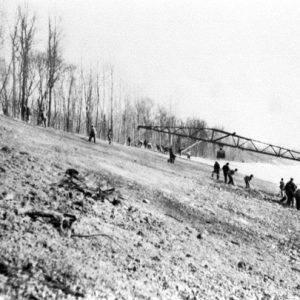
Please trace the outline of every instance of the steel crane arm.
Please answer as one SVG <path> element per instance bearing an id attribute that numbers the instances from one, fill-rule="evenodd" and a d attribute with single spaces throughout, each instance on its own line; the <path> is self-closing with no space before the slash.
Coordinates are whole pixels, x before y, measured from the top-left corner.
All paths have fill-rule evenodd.
<path id="1" fill-rule="evenodd" d="M 223 130 L 212 128 L 187 127 L 183 126 L 177 126 L 173 127 L 165 126 L 153 126 L 139 125 L 138 129 L 150 130 L 163 133 L 170 134 L 177 136 L 188 138 L 198 141 L 202 141 L 210 143 L 217 144 L 230 147 L 257 153 L 293 160 L 300 161 L 300 152 L 288 149 L 283 147 L 277 146 L 252 139 L 238 135 L 235 132 L 231 133 Z"/>

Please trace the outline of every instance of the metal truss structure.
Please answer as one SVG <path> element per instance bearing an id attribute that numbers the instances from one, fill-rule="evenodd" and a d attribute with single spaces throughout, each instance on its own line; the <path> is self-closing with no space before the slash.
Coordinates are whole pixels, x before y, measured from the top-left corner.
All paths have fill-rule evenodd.
<path id="1" fill-rule="evenodd" d="M 239 149 L 253 152 L 292 160 L 300 161 L 300 152 L 266 143 L 238 135 L 234 132 L 232 133 L 217 129 L 211 128 L 183 127 L 151 126 L 138 125 L 138 129 L 150 130 L 170 135 L 174 135 L 179 137 L 188 138 L 197 141 L 201 141 Z"/>

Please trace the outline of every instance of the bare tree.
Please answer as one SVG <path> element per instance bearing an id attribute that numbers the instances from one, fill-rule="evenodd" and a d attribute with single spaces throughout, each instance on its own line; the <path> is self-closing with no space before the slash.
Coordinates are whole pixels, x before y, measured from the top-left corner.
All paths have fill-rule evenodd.
<path id="1" fill-rule="evenodd" d="M 112 66 L 111 66 L 110 70 L 111 88 L 110 94 L 111 110 L 111 120 L 110 125 L 111 135 L 112 141 L 114 136 L 113 131 L 113 107 L 114 91 L 114 70 Z"/>
<path id="2" fill-rule="evenodd" d="M 20 54 L 20 60 L 21 64 L 20 69 L 20 79 L 21 89 L 20 87 L 21 99 L 20 104 L 22 108 L 27 107 L 28 103 L 28 94 L 29 96 L 28 87 L 28 82 L 30 63 L 31 54 L 33 46 L 35 30 L 35 19 L 36 21 L 35 15 L 30 16 L 29 12 L 27 7 L 22 10 L 19 6 L 18 11 L 20 21 L 19 32 Z M 21 117 L 24 121 L 25 117 L 25 111 L 21 109 Z"/>
<path id="3" fill-rule="evenodd" d="M 47 54 L 44 52 L 36 52 L 35 57 L 35 64 L 37 75 L 37 87 L 38 91 L 37 102 L 37 123 L 40 124 L 40 120 L 41 121 L 39 117 L 41 113 L 45 108 L 48 91 L 47 66 Z"/>
<path id="4" fill-rule="evenodd" d="M 4 59 L 1 59 L 0 62 L 0 80 L 1 84 L 0 89 L 0 102 L 2 106 L 2 108 L 3 114 L 8 116 L 10 115 L 9 110 L 10 112 L 10 92 L 8 88 L 8 84 L 11 66 L 11 64 L 8 65 L 10 66 L 6 66 Z"/>
<path id="5" fill-rule="evenodd" d="M 150 125 L 152 121 L 151 115 L 153 107 L 153 103 L 154 104 L 152 99 L 145 97 L 139 99 L 135 102 L 135 106 L 137 117 L 137 121 L 138 125 Z M 148 132 L 145 133 L 145 138 L 148 139 L 149 139 L 150 135 L 152 134 Z M 139 133 L 139 140 L 140 138 L 140 131 Z"/>
<path id="6" fill-rule="evenodd" d="M 89 133 L 90 127 L 92 122 L 93 102 L 93 78 L 91 69 L 87 80 L 85 78 L 82 69 L 81 74 L 82 81 L 83 93 L 85 102 L 86 114 L 86 131 L 88 135 Z"/>
<path id="7" fill-rule="evenodd" d="M 78 92 L 79 100 L 78 116 L 78 120 L 76 130 L 77 133 L 80 133 L 82 122 L 82 111 L 84 95 L 83 88 L 83 76 L 80 76 L 80 84 Z M 82 75 L 82 72 L 81 73 Z"/>
<path id="8" fill-rule="evenodd" d="M 10 34 L 11 47 L 12 65 L 12 113 L 13 117 L 17 117 L 18 112 L 19 114 L 18 106 L 16 90 L 16 72 L 17 56 L 19 49 L 18 29 L 19 25 L 20 18 L 18 13 L 16 22 L 15 22 L 13 30 Z"/>
<path id="9" fill-rule="evenodd" d="M 4 15 L 4 13 L 1 6 L 0 7 L 0 102 L 2 105 L 2 109 L 4 114 L 7 115 L 9 114 L 9 107 L 8 109 L 9 104 L 7 100 L 6 94 L 6 89 L 9 78 L 10 68 L 10 63 L 8 67 L 7 66 L 5 59 L 3 50 L 4 40 L 4 27 L 2 22 Z"/>
<path id="10" fill-rule="evenodd" d="M 133 142 L 135 138 L 136 124 L 136 112 L 134 107 L 131 102 L 131 99 L 129 94 L 127 94 L 124 98 L 124 108 L 122 120 L 123 120 L 124 139 L 126 140 L 126 139 L 129 135 L 133 140 Z"/>
<path id="11" fill-rule="evenodd" d="M 60 47 L 61 41 L 61 31 L 55 20 L 54 25 L 49 17 L 48 30 L 48 41 L 47 58 L 48 80 L 48 99 L 49 97 L 48 106 L 48 127 L 51 123 L 51 119 L 52 99 L 54 86 L 56 82 L 59 78 L 59 74 L 61 69 L 62 63 L 61 51 Z"/>
<path id="12" fill-rule="evenodd" d="M 1 2 L 0 3 L 0 50 L 1 52 L 4 44 L 4 26 L 3 21 L 5 16 L 4 11 L 2 7 Z"/>
<path id="13" fill-rule="evenodd" d="M 101 131 L 97 129 L 100 127 L 98 127 L 99 117 L 99 108 L 101 111 L 100 104 L 100 88 L 99 75 L 97 72 L 96 81 L 96 87 L 95 85 L 96 93 L 96 100 L 97 98 L 96 107 L 96 115 L 95 126 L 97 130 L 97 131 Z"/>
<path id="14" fill-rule="evenodd" d="M 73 87 L 75 80 L 74 74 L 75 66 L 69 66 L 69 74 L 70 79 L 69 82 L 69 86 L 67 102 L 67 123 L 66 130 L 69 131 L 70 131 L 72 126 L 71 125 L 71 121 L 70 117 L 71 113 L 71 98 Z"/>
<path id="15" fill-rule="evenodd" d="M 105 138 L 105 134 L 107 130 L 107 124 L 106 115 L 104 111 L 105 106 L 106 92 L 106 82 L 105 69 L 103 66 L 102 75 L 102 104 L 101 119 L 101 123 L 99 135 L 100 139 L 103 132 L 103 138 Z"/>
<path id="16" fill-rule="evenodd" d="M 60 83 L 61 81 L 60 95 L 63 101 L 64 115 L 64 127 L 63 125 L 64 130 L 68 131 L 72 131 L 73 125 L 72 127 L 71 117 L 74 106 L 72 104 L 72 96 L 74 88 L 75 82 L 75 75 L 74 75 L 76 68 L 76 66 L 70 64 L 65 67 L 62 77 L 61 75 L 61 77 Z"/>

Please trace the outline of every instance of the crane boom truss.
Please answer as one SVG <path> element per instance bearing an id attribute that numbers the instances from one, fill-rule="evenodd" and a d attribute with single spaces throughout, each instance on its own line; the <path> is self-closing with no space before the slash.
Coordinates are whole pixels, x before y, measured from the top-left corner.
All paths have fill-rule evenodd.
<path id="1" fill-rule="evenodd" d="M 183 126 L 176 126 L 172 127 L 164 126 L 151 126 L 139 125 L 138 129 L 150 130 L 162 133 L 169 134 L 181 137 L 188 138 L 198 141 L 202 141 L 210 143 L 217 144 L 230 147 L 253 152 L 292 160 L 300 161 L 300 152 L 289 149 L 279 146 L 277 146 L 249 138 L 238 135 L 234 132 L 234 133 L 227 132 L 223 130 L 212 128 L 187 127 Z"/>

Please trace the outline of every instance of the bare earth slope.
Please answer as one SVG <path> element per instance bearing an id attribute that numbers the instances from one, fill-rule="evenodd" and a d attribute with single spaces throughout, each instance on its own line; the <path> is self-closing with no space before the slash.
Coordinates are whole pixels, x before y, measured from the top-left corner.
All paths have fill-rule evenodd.
<path id="1" fill-rule="evenodd" d="M 166 156 L 150 151 L 99 141 L 95 144 L 89 144 L 83 137 L 29 125 L 0 116 L 0 256 L 0 299 L 197 299 L 300 299 L 300 213 L 293 209 L 283 207 L 277 203 L 278 197 L 269 192 L 278 188 L 271 184 L 255 180 L 254 189 L 249 195 L 242 186 L 242 174 L 237 180 L 238 187 L 229 187 L 210 178 L 211 166 L 178 159 L 174 165 L 167 164 Z M 81 181 L 87 186 L 112 186 L 116 189 L 111 195 L 98 197 L 69 185 L 65 173 L 67 168 L 75 168 L 81 175 Z M 74 217 L 72 223 L 64 223 L 65 219 Z"/>

